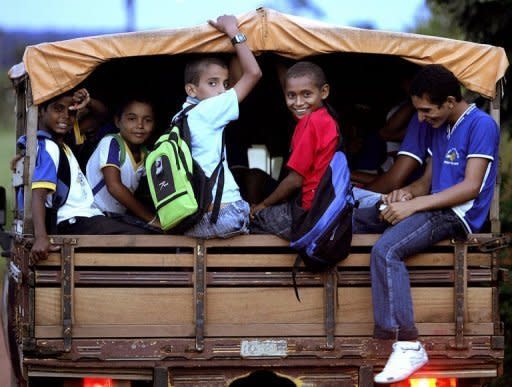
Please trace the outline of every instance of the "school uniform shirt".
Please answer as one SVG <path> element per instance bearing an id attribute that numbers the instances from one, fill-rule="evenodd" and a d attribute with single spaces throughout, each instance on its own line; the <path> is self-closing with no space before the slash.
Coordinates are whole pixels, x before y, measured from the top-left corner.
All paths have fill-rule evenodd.
<path id="1" fill-rule="evenodd" d="M 70 182 L 69 193 L 66 202 L 57 210 L 57 224 L 74 217 L 90 217 L 98 215 L 102 215 L 101 211 L 93 207 L 93 196 L 92 191 L 84 175 L 80 169 L 77 160 L 69 147 L 64 144 L 63 149 L 65 154 L 68 159 L 70 168 Z M 57 187 L 57 173 L 59 162 L 59 148 L 56 143 L 51 140 L 40 138 L 38 142 L 36 161 L 31 187 L 32 189 L 43 188 L 50 190 L 53 194 Z M 52 203 L 52 194 L 49 194 L 46 201 L 45 206 L 51 209 Z"/>
<path id="2" fill-rule="evenodd" d="M 416 112 L 412 117 L 408 125 L 406 133 L 397 155 L 402 155 L 410 157 L 417 161 L 422 166 L 429 155 L 427 150 L 428 146 L 427 140 L 429 131 L 434 130 L 425 122 L 419 122 L 418 115 Z"/>
<path id="3" fill-rule="evenodd" d="M 452 127 L 448 127 L 444 130 L 431 130 L 431 139 L 428 151 L 432 156 L 432 187 L 430 191 L 434 194 L 447 189 L 464 180 L 467 161 L 471 158 L 483 158 L 489 160 L 479 194 L 476 198 L 452 208 L 464 224 L 468 232 L 478 232 L 486 220 L 492 200 L 497 171 L 499 144 L 499 129 L 496 123 L 489 115 L 475 107 L 475 105 L 470 105 L 466 111 Z"/>
<path id="4" fill-rule="evenodd" d="M 136 162 L 130 149 L 122 137 L 120 137 L 125 153 L 125 159 L 122 165 L 120 160 L 121 154 L 121 150 L 119 142 L 113 136 L 105 136 L 99 143 L 96 149 L 91 156 L 87 164 L 86 173 L 94 195 L 94 206 L 104 212 L 109 212 L 121 214 L 126 214 L 127 208 L 120 203 L 109 193 L 104 179 L 103 168 L 108 167 L 113 167 L 119 169 L 122 184 L 132 193 L 138 188 L 141 178 L 145 173 L 144 165 L 145 153 L 141 152 L 141 161 Z"/>
<path id="5" fill-rule="evenodd" d="M 182 107 L 185 108 L 191 104 L 197 105 L 187 113 L 187 117 L 191 135 L 191 151 L 193 157 L 201 167 L 207 176 L 210 177 L 221 158 L 221 152 L 223 152 L 225 157 L 223 164 L 224 166 L 224 186 L 221 203 L 229 203 L 241 200 L 239 189 L 228 166 L 225 147 L 222 150 L 222 137 L 225 126 L 231 121 L 238 119 L 239 113 L 239 107 L 238 100 L 235 89 L 230 89 L 219 95 L 209 98 L 200 101 L 189 97 Z M 217 186 L 217 181 L 212 190 L 212 197 L 215 197 Z"/>
<path id="6" fill-rule="evenodd" d="M 328 112 L 326 108 L 323 107 L 299 119 L 294 131 L 291 142 L 291 154 L 287 164 L 287 167 L 295 171 L 303 177 L 302 192 L 302 208 L 308 210 L 311 206 L 317 187 L 333 156 L 339 141 L 339 136 L 336 122 Z"/>

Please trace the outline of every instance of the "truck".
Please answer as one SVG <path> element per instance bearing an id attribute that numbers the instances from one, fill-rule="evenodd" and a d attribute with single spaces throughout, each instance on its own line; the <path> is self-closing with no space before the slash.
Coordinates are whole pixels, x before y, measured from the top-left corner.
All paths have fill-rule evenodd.
<path id="1" fill-rule="evenodd" d="M 332 269 L 316 274 L 302 268 L 296 273 L 301 302 L 296 299 L 291 274 L 296 255 L 287 242 L 272 235 L 247 235 L 226 239 L 201 240 L 178 235 L 51 235 L 51 242 L 61 248 L 33 266 L 27 259 L 33 239 L 30 181 L 35 162 L 38 104 L 80 85 L 107 102 L 130 87 L 142 86 L 158 99 L 170 118 L 184 98 L 182 75 L 185 62 L 196 55 L 215 54 L 227 58 L 234 53 L 229 40 L 206 24 L 197 27 L 87 37 L 26 47 L 23 62 L 11 68 L 10 75 L 16 94 L 16 136 L 27 135 L 27 151 L 12 179 L 16 198 L 13 223 L 8 231 L 4 317 L 15 378 L 12 385 L 27 386 L 312 386 L 373 386 L 373 377 L 385 364 L 393 341 L 373 340 L 369 267 L 371 249 L 380 235 L 368 234 L 354 235 L 349 256 Z M 312 59 L 325 69 L 331 86 L 331 101 L 338 110 L 363 104 L 384 104 L 398 97 L 400 75 L 406 66 L 439 63 L 451 70 L 468 92 L 484 101 L 499 126 L 503 76 L 509 63 L 503 48 L 438 37 L 341 27 L 261 8 L 238 17 L 241 29 L 265 74 L 257 87 L 241 106 L 240 120 L 228 132 L 228 150 L 242 158 L 249 144 L 266 144 L 271 155 L 284 154 L 289 143 L 290 126 L 274 64 L 278 60 Z M 503 243 L 499 219 L 499 180 L 485 233 L 469 235 L 466 241 L 446 240 L 407 260 L 417 326 L 431 361 L 410 378 L 392 386 L 480 386 L 503 374 L 504 328 L 499 315 L 498 289 L 503 278 L 496 251 Z M 373 118 L 365 109 L 365 119 Z"/>

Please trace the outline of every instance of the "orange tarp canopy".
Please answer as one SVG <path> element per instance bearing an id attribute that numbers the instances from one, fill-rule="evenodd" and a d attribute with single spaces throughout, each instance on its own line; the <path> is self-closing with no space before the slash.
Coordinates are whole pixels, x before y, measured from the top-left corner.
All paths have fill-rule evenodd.
<path id="1" fill-rule="evenodd" d="M 413 34 L 342 27 L 280 13 L 271 9 L 261 8 L 238 17 L 240 28 L 248 37 L 248 44 L 255 53 L 272 52 L 289 58 L 298 59 L 314 55 L 341 52 L 394 55 L 417 64 L 424 65 L 434 63 L 441 64 L 450 69 L 465 87 L 488 98 L 495 98 L 496 82 L 503 77 L 508 66 L 508 61 L 503 48 L 450 39 Z M 116 34 L 82 38 L 52 43 L 45 43 L 27 47 L 23 59 L 24 64 L 31 81 L 34 103 L 38 104 L 74 87 L 84 80 L 102 63 L 115 58 L 140 56 L 185 54 L 190 53 L 235 52 L 228 39 L 209 25 L 205 24 L 196 27 Z"/>

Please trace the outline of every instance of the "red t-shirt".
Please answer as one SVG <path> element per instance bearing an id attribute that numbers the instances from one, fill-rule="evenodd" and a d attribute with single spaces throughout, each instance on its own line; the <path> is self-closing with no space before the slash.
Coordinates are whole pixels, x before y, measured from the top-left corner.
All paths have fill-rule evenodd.
<path id="1" fill-rule="evenodd" d="M 328 112 L 326 108 L 322 107 L 299 120 L 295 128 L 291 143 L 291 154 L 287 166 L 299 174 L 303 177 L 302 192 L 302 207 L 307 210 L 311 207 L 316 189 L 332 158 L 337 147 L 339 135 L 337 129 L 337 123 Z"/>

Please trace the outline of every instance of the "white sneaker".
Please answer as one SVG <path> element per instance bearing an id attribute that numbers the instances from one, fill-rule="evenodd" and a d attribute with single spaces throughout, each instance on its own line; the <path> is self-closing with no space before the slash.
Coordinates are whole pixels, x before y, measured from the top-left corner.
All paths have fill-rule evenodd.
<path id="1" fill-rule="evenodd" d="M 428 362 L 428 357 L 424 348 L 419 341 L 415 342 L 399 341 L 393 344 L 393 351 L 381 373 L 377 374 L 374 378 L 375 383 L 392 383 L 401 381 L 407 378 L 423 366 Z"/>

